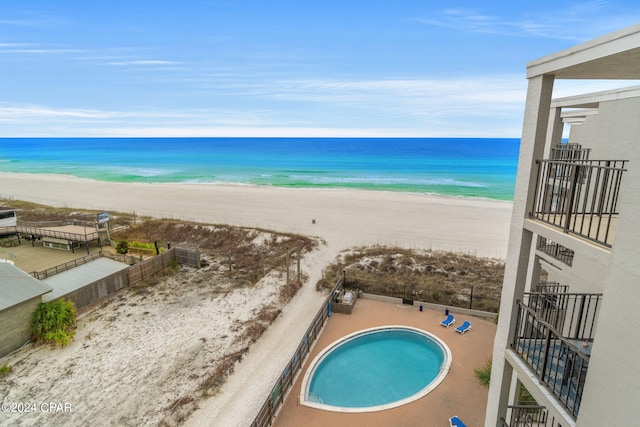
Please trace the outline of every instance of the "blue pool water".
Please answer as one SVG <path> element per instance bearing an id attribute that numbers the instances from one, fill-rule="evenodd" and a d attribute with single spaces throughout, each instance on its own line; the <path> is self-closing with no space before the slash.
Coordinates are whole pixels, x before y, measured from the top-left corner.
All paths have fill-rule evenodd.
<path id="1" fill-rule="evenodd" d="M 315 363 L 306 393 L 307 401 L 342 408 L 369 408 L 392 404 L 414 396 L 427 388 L 439 376 L 443 377 L 443 367 L 448 368 L 450 361 L 442 343 L 438 342 L 436 338 L 421 331 L 405 328 L 385 328 L 357 334 L 334 347 Z"/>

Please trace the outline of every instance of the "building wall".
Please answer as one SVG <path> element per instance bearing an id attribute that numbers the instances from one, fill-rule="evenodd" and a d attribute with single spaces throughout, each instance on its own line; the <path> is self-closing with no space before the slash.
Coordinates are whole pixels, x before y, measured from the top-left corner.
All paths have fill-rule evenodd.
<path id="1" fill-rule="evenodd" d="M 640 241 L 640 223 L 638 216 L 640 209 L 640 162 L 640 98 L 601 103 L 601 125 L 584 137 L 612 141 L 602 147 L 603 152 L 616 147 L 613 141 L 617 141 L 619 148 L 608 153 L 609 158 L 629 159 L 629 164 L 621 191 L 619 208 L 620 216 L 615 241 L 611 252 L 610 263 L 605 280 L 604 297 L 595 338 L 577 426 L 638 425 L 638 414 L 640 367 L 637 359 L 640 354 L 640 340 L 636 339 L 640 325 L 640 318 L 637 314 L 637 304 L 640 299 L 640 259 L 638 252 Z"/>
<path id="2" fill-rule="evenodd" d="M 41 301 L 41 297 L 37 297 L 14 306 L 0 312 L 0 358 L 18 348 L 30 340 L 31 330 L 31 324 L 34 312 L 37 306 Z"/>
<path id="3" fill-rule="evenodd" d="M 572 126 L 570 134 L 570 142 L 580 143 L 583 147 L 591 148 L 590 159 L 611 159 L 624 160 L 639 142 L 640 120 L 640 98 L 628 98 L 619 100 L 599 102 L 598 114 L 587 117 L 583 124 L 576 126 Z"/>
<path id="4" fill-rule="evenodd" d="M 594 160 L 628 160 L 627 169 L 623 177 L 618 206 L 619 217 L 615 241 L 610 249 L 525 219 L 521 233 L 526 236 L 530 233 L 540 234 L 576 252 L 571 267 L 543 253 L 538 254 L 560 268 L 550 268 L 548 280 L 568 286 L 571 293 L 604 293 L 603 300 L 598 319 L 586 382 L 576 426 L 637 425 L 637 403 L 640 399 L 637 382 L 640 378 L 640 365 L 636 362 L 640 351 L 640 340 L 633 340 L 633 334 L 640 326 L 640 319 L 636 314 L 636 305 L 640 298 L 640 259 L 637 254 L 640 243 L 640 222 L 637 217 L 640 209 L 640 149 L 640 97 L 600 102 L 598 115 L 588 116 L 584 124 L 572 127 L 570 141 L 591 149 L 590 158 Z M 532 190 L 533 182 L 521 182 L 519 191 L 523 194 Z M 536 269 L 521 256 L 518 264 L 522 269 L 526 264 L 529 275 Z M 544 387 L 540 388 L 534 381 L 527 385 L 544 395 Z M 499 334 L 508 335 L 508 328 L 505 322 L 499 329 Z M 512 273 L 511 286 L 522 282 Z M 527 367 L 520 373 L 522 381 L 527 379 Z M 513 315 L 509 307 L 504 307 L 505 316 Z M 550 409 L 554 398 L 543 403 Z M 494 356 L 505 351 L 499 349 Z M 511 369 L 507 364 L 505 373 Z M 501 392 L 510 388 L 506 385 Z M 516 258 L 516 252 L 511 257 Z"/>

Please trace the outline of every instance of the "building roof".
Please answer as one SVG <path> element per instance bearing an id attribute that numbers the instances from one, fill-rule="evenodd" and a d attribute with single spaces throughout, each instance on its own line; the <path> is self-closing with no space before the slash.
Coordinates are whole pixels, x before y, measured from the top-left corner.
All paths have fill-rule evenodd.
<path id="1" fill-rule="evenodd" d="M 129 265 L 112 260 L 108 258 L 103 257 L 55 275 L 43 280 L 44 283 L 54 290 L 44 297 L 45 301 L 50 301 L 68 294 L 89 284 L 115 273 L 128 268 Z"/>
<path id="2" fill-rule="evenodd" d="M 4 310 L 31 299 L 52 291 L 51 287 L 36 279 L 27 273 L 16 267 L 10 262 L 0 260 L 0 311 Z"/>
<path id="3" fill-rule="evenodd" d="M 640 79 L 640 27 L 640 23 L 627 28 L 532 61 L 527 64 L 527 78 L 543 75 L 553 75 L 559 79 Z"/>

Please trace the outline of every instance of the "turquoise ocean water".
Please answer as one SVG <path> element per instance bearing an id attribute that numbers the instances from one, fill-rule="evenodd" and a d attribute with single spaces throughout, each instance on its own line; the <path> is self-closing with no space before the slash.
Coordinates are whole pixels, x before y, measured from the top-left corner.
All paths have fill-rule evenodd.
<path id="1" fill-rule="evenodd" d="M 512 200 L 515 181 L 519 139 L 428 138 L 1 138 L 0 143 L 0 172 L 63 174 L 105 181 L 159 183 L 227 183 L 304 188 L 342 188 L 427 193 L 454 196 Z"/>

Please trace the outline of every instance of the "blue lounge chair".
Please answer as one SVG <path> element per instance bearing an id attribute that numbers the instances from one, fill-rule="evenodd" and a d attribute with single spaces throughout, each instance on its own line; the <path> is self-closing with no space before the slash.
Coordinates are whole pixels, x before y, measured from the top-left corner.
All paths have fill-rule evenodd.
<path id="1" fill-rule="evenodd" d="M 466 424 L 463 423 L 458 416 L 454 416 L 449 419 L 450 425 L 450 427 L 466 427 Z"/>
<path id="2" fill-rule="evenodd" d="M 450 314 L 449 314 L 445 320 L 443 320 L 440 324 L 448 328 L 450 326 L 455 323 L 455 320 L 454 315 Z"/>
<path id="3" fill-rule="evenodd" d="M 464 334 L 464 332 L 466 332 L 471 329 L 471 323 L 467 320 L 465 320 L 463 324 L 456 328 L 456 331 L 461 332 L 459 333 Z"/>

